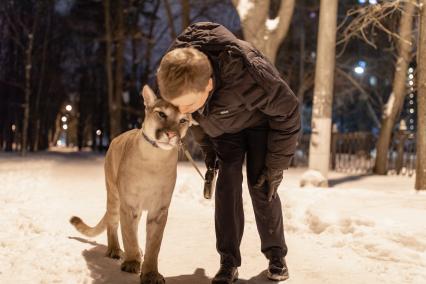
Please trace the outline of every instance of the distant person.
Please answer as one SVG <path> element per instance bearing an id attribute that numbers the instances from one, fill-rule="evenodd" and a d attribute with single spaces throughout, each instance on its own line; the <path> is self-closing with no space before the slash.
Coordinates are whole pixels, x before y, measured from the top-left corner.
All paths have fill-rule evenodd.
<path id="1" fill-rule="evenodd" d="M 267 276 L 271 280 L 282 281 L 289 277 L 285 259 L 287 248 L 284 237 L 283 218 L 281 202 L 276 191 L 283 178 L 283 171 L 288 168 L 295 150 L 300 128 L 300 118 L 298 100 L 273 65 L 256 49 L 250 43 L 238 39 L 229 31 L 219 24 L 208 22 L 200 22 L 189 26 L 175 41 L 162 59 L 157 75 L 157 81 L 161 97 L 179 108 L 181 113 L 191 113 L 194 119 L 199 125 L 192 128 L 194 136 L 204 152 L 207 169 L 219 169 L 215 197 L 215 214 L 216 246 L 220 256 L 220 268 L 211 283 L 233 283 L 238 277 L 238 268 L 241 264 L 240 246 L 244 227 L 244 217 L 242 195 L 242 167 L 246 156 L 247 178 L 248 186 L 254 209 L 257 227 L 261 241 L 261 250 L 269 260 Z"/>

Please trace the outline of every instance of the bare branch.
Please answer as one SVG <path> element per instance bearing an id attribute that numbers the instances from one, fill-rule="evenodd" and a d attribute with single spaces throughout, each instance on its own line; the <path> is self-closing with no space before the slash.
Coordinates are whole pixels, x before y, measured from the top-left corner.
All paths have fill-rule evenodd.
<path id="1" fill-rule="evenodd" d="M 342 30 L 350 17 L 354 19 L 345 27 L 343 31 L 339 32 L 341 38 L 337 41 L 337 45 L 343 44 L 346 45 L 349 40 L 354 37 L 360 38 L 376 49 L 376 44 L 366 35 L 370 32 L 372 32 L 376 29 L 380 30 L 392 37 L 402 41 L 407 41 L 394 32 L 393 32 L 384 26 L 383 21 L 385 20 L 397 12 L 405 13 L 401 7 L 401 3 L 406 2 L 416 2 L 412 0 L 395 0 L 391 1 L 384 1 L 378 4 L 372 5 L 350 10 L 343 21 L 339 26 L 339 30 Z M 408 42 L 411 46 L 411 42 Z M 343 52 L 341 51 L 339 55 Z M 344 51 L 345 45 L 343 49 Z"/>
<path id="2" fill-rule="evenodd" d="M 336 65 L 336 72 L 346 78 L 354 87 L 360 91 L 363 96 L 367 99 L 369 98 L 369 95 L 361 85 L 361 84 L 354 79 L 354 78 L 344 71 L 338 67 Z M 380 127 L 380 122 L 376 114 L 372 108 L 370 103 L 368 100 L 367 105 L 367 109 L 376 126 L 376 127 Z"/>

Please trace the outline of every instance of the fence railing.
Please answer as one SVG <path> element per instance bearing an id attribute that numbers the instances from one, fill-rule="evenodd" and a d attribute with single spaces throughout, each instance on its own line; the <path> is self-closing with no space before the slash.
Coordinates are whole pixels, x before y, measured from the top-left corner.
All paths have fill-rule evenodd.
<path id="1" fill-rule="evenodd" d="M 355 173 L 372 173 L 375 162 L 377 137 L 369 132 L 355 132 L 351 133 L 332 133 L 330 156 L 330 168 L 337 171 Z M 416 141 L 414 133 L 406 131 L 400 131 L 394 133 L 388 153 L 388 174 L 412 176 L 415 172 L 416 162 Z M 305 134 L 300 137 L 299 143 L 291 166 L 296 167 L 307 167 L 309 160 L 309 152 L 310 134 Z M 199 160 L 203 160 L 200 148 L 192 139 L 187 139 L 187 146 L 194 159 Z M 179 154 L 179 160 L 187 160 L 182 151 Z"/>
<path id="2" fill-rule="evenodd" d="M 331 146 L 330 168 L 340 172 L 370 173 L 373 171 L 376 155 L 376 148 L 377 138 L 371 132 L 355 132 L 351 133 L 332 133 Z M 406 131 L 400 131 L 394 133 L 388 153 L 388 174 L 394 174 L 411 176 L 415 173 L 416 157 L 416 141 L 414 133 Z M 300 140 L 293 162 L 293 166 L 300 167 L 308 166 L 309 148 L 310 135 L 303 135 Z"/>

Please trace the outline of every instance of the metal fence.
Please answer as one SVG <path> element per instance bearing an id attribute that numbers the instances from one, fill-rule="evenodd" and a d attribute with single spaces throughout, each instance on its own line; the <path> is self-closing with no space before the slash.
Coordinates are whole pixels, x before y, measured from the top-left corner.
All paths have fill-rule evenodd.
<path id="1" fill-rule="evenodd" d="M 376 148 L 377 138 L 371 132 L 355 132 L 351 133 L 333 133 L 331 141 L 331 151 L 330 168 L 334 170 L 342 172 L 365 173 L 370 173 L 373 171 L 376 154 Z M 412 176 L 415 172 L 416 158 L 416 141 L 414 133 L 406 131 L 400 131 L 394 133 L 388 153 L 388 173 L 392 174 Z M 300 140 L 293 162 L 293 166 L 300 167 L 304 167 L 308 166 L 309 149 L 310 135 L 303 135 Z"/>

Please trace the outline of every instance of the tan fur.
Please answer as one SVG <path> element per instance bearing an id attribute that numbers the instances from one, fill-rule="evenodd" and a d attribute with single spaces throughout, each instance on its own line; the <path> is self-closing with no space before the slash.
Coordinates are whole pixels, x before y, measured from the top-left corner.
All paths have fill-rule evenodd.
<path id="1" fill-rule="evenodd" d="M 143 92 L 146 109 L 145 119 L 142 129 L 136 129 L 125 132 L 113 140 L 106 155 L 105 164 L 105 173 L 107 193 L 107 209 L 105 214 L 95 227 L 89 227 L 78 217 L 72 217 L 70 221 L 78 231 L 87 236 L 92 237 L 101 233 L 107 228 L 108 244 L 107 256 L 114 258 L 120 258 L 121 253 L 118 239 L 117 230 L 120 222 L 125 255 L 125 259 L 121 266 L 123 271 L 139 273 L 142 255 L 139 247 L 137 231 L 142 212 L 147 210 L 147 232 L 144 261 L 142 266 L 141 283 L 164 283 L 164 279 L 158 272 L 158 256 L 173 191 L 175 185 L 178 154 L 178 145 L 191 123 L 190 116 L 181 114 L 172 106 L 164 101 L 156 99 L 149 87 L 145 86 Z M 142 130 L 151 139 L 156 141 L 161 148 L 156 148 L 143 137 Z M 171 137 L 166 134 L 171 131 L 175 132 L 177 137 Z M 163 112 L 168 118 L 164 119 L 158 112 Z"/>

